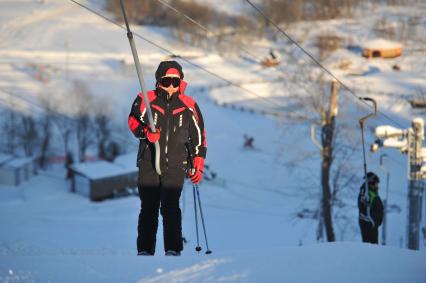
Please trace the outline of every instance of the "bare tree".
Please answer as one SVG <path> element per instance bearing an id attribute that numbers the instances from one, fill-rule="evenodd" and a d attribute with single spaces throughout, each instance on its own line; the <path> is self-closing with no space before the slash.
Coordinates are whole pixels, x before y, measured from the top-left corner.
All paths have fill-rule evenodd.
<path id="1" fill-rule="evenodd" d="M 75 128 L 77 141 L 79 161 L 84 163 L 85 159 L 86 151 L 93 142 L 93 136 L 94 136 L 92 124 L 92 107 L 93 103 L 92 96 L 88 87 L 84 82 L 80 81 L 75 81 L 70 95 L 72 98 L 73 107 L 75 108 Z"/>
<path id="2" fill-rule="evenodd" d="M 33 116 L 31 115 L 23 115 L 20 120 L 19 135 L 20 144 L 22 145 L 24 151 L 26 156 L 33 156 L 37 142 L 38 138 L 39 138 L 37 130 L 37 125 L 35 120 Z"/>
<path id="3" fill-rule="evenodd" d="M 15 153 L 17 146 L 17 125 L 18 115 L 15 110 L 11 109 L 5 109 L 2 115 L 4 118 L 2 126 L 2 130 L 5 136 L 4 145 L 4 151 L 10 154 L 15 154 Z"/>
<path id="4" fill-rule="evenodd" d="M 341 121 L 337 122 L 336 118 L 337 112 L 337 90 L 333 95 L 329 95 L 329 87 L 325 87 L 322 78 L 313 69 L 311 65 L 301 65 L 295 76 L 289 80 L 285 86 L 297 91 L 292 95 L 298 110 L 287 115 L 289 125 L 293 128 L 295 123 L 306 124 L 313 124 L 320 127 L 321 137 L 321 163 L 319 179 L 307 178 L 303 176 L 306 186 L 300 189 L 305 190 L 309 206 L 303 205 L 303 208 L 295 216 L 300 219 L 318 219 L 317 240 L 323 239 L 322 230 L 326 231 L 327 241 L 336 241 L 335 221 L 350 221 L 346 223 L 338 223 L 339 232 L 343 233 L 349 227 L 354 227 L 350 217 L 343 217 L 347 209 L 345 196 L 353 193 L 357 170 L 350 168 L 351 160 L 358 146 L 353 137 L 353 127 L 348 126 L 347 122 L 340 117 Z M 305 162 L 311 162 L 314 155 L 302 148 L 294 152 L 295 157 L 290 157 L 289 166 L 300 166 Z M 317 189 L 312 192 L 312 188 L 321 188 L 321 192 Z"/>
<path id="5" fill-rule="evenodd" d="M 75 129 L 75 120 L 65 114 L 59 114 L 59 113 L 55 115 L 54 123 L 59 132 L 61 136 L 64 148 L 64 153 L 65 155 L 69 153 L 70 151 L 70 139 L 74 129 Z"/>
<path id="6" fill-rule="evenodd" d="M 98 150 L 98 157 L 102 159 L 108 159 L 107 148 L 108 142 L 110 141 L 111 133 L 111 110 L 110 106 L 106 103 L 98 102 L 94 107 L 94 114 L 93 125 L 95 133 L 96 133 L 95 138 L 97 144 Z"/>
<path id="7" fill-rule="evenodd" d="M 18 139 L 19 137 L 19 125 L 21 114 L 19 111 L 21 105 L 19 105 L 18 100 L 11 92 L 7 98 L 0 100 L 5 107 L 2 112 L 2 116 L 1 123 L 3 137 L 1 140 L 1 150 L 12 155 L 16 153 L 19 143 Z"/>
<path id="8" fill-rule="evenodd" d="M 303 20 L 304 16 L 304 6 L 307 1 L 301 0 L 263 0 L 263 8 L 265 12 L 272 21 L 278 24 L 285 23 L 289 23 L 297 21 Z"/>
<path id="9" fill-rule="evenodd" d="M 86 152 L 88 148 L 92 142 L 91 135 L 91 120 L 90 116 L 86 113 L 82 113 L 81 115 L 77 117 L 76 124 L 76 132 L 78 145 L 78 149 L 79 161 L 83 163 L 86 159 Z"/>
<path id="10" fill-rule="evenodd" d="M 336 240 L 333 228 L 332 213 L 332 209 L 331 202 L 332 200 L 330 184 L 330 171 L 333 160 L 333 140 L 335 133 L 335 119 L 337 112 L 337 99 L 338 87 L 336 82 L 333 82 L 332 85 L 330 97 L 330 101 L 328 104 L 328 109 L 324 110 L 324 106 L 321 107 L 323 112 L 321 113 L 322 121 L 322 129 L 321 133 L 322 149 L 321 183 L 322 187 L 322 211 L 324 223 L 326 229 L 327 241 L 331 242 Z"/>
<path id="11" fill-rule="evenodd" d="M 316 45 L 319 51 L 319 58 L 321 61 L 325 60 L 328 56 L 330 54 L 341 47 L 342 42 L 342 38 L 338 36 L 331 34 L 321 34 L 323 35 L 319 35 L 316 39 Z"/>
<path id="12" fill-rule="evenodd" d="M 40 95 L 41 104 L 44 109 L 44 115 L 41 116 L 39 121 L 40 125 L 40 147 L 39 166 L 42 168 L 46 168 L 47 163 L 48 159 L 47 155 L 51 145 L 52 135 L 52 123 L 54 115 L 54 105 L 52 101 L 50 92 L 45 92 Z"/>

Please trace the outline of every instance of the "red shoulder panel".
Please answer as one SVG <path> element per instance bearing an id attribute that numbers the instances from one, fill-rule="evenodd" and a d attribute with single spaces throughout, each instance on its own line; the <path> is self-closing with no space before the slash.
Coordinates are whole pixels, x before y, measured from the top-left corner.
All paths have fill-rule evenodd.
<path id="1" fill-rule="evenodd" d="M 190 97 L 180 93 L 179 98 L 185 105 L 186 106 L 192 111 L 198 123 L 199 119 L 198 114 L 195 108 L 195 101 Z"/>
<path id="2" fill-rule="evenodd" d="M 149 102 L 151 102 L 156 98 L 156 94 L 154 90 L 151 90 L 147 92 L 147 97 L 148 95 Z M 138 95 L 139 96 L 142 98 L 142 102 L 144 99 L 144 97 L 141 91 Z"/>
<path id="3" fill-rule="evenodd" d="M 138 95 L 139 96 L 141 97 L 141 102 L 140 109 L 141 113 L 144 113 L 146 106 L 144 99 L 144 96 L 141 91 Z M 154 90 L 151 90 L 147 92 L 147 94 L 150 104 L 157 96 Z"/>

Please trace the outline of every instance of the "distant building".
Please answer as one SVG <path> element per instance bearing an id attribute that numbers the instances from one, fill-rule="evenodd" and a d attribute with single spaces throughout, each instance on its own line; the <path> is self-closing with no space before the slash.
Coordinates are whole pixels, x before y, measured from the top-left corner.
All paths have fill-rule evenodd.
<path id="1" fill-rule="evenodd" d="M 409 102 L 412 108 L 419 108 L 426 109 L 426 99 L 412 99 L 410 100 L 409 101 Z"/>
<path id="2" fill-rule="evenodd" d="M 382 58 L 394 58 L 402 55 L 403 49 L 403 48 L 402 44 L 395 42 L 383 39 L 376 39 L 367 42 L 364 44 L 363 49 L 362 55 L 365 57 L 370 58 L 374 57 L 373 58 L 377 57 Z"/>
<path id="3" fill-rule="evenodd" d="M 34 158 L 22 157 L 17 157 L 12 155 L 0 153 L 0 185 L 17 186 L 24 182 L 28 180 L 37 173 L 37 164 Z"/>
<path id="4" fill-rule="evenodd" d="M 138 169 L 136 166 L 136 153 L 132 153 L 131 155 L 118 156 L 114 162 L 100 161 L 74 164 L 70 167 L 73 173 L 73 177 L 71 181 L 71 191 L 78 193 L 87 197 L 93 201 L 99 201 L 108 198 L 110 198 L 117 194 L 124 192 L 128 189 L 137 187 Z"/>

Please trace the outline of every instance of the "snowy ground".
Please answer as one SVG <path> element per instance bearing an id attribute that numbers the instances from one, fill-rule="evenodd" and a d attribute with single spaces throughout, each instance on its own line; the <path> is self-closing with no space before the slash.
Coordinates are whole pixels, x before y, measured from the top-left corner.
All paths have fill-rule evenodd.
<path id="1" fill-rule="evenodd" d="M 388 151 L 390 159 L 387 166 L 391 173 L 390 203 L 400 205 L 402 212 L 389 214 L 388 246 L 362 245 L 356 223 L 357 212 L 355 200 L 346 209 L 346 216 L 354 221 L 348 227 L 336 225 L 337 244 L 317 244 L 315 238 L 316 220 L 295 221 L 295 213 L 306 206 L 316 206 L 317 200 L 306 198 L 306 186 L 313 192 L 318 191 L 319 163 L 318 154 L 292 168 L 282 165 L 281 157 L 316 151 L 308 137 L 309 125 L 298 125 L 290 130 L 271 118 L 216 106 L 212 101 L 248 106 L 259 105 L 265 110 L 277 110 L 296 89 L 265 83 L 283 75 L 272 69 L 264 69 L 243 57 L 226 58 L 177 43 L 164 28 L 134 27 L 136 32 L 170 49 L 175 53 L 190 55 L 194 62 L 269 99 L 275 99 L 276 105 L 269 104 L 240 89 L 223 85 L 223 81 L 184 63 L 185 76 L 189 84 L 188 93 L 196 96 L 205 117 L 208 136 L 208 163 L 227 184 L 223 187 L 203 182 L 201 193 L 212 255 L 196 254 L 191 185 L 186 185 L 182 204 L 184 208 L 184 235 L 189 241 L 179 259 L 163 257 L 161 227 L 158 235 L 157 254 L 154 258 L 134 257 L 139 199 L 134 197 L 92 203 L 81 196 L 68 193 L 68 184 L 63 180 L 64 170 L 55 166 L 17 188 L 0 187 L 0 281 L 5 282 L 183 282 L 230 282 L 359 282 L 360 276 L 368 282 L 426 282 L 425 264 L 426 255 L 423 243 L 419 252 L 400 249 L 405 245 L 406 211 L 406 159 L 395 151 Z M 138 88 L 130 51 L 124 31 L 67 1 L 2 0 L 0 4 L 0 88 L 34 99 L 47 90 L 53 98 L 64 101 L 62 111 L 68 110 L 67 90 L 72 80 L 79 79 L 87 82 L 95 96 L 114 104 L 113 119 L 124 121 Z M 375 72 L 360 76 L 352 76 L 336 68 L 332 69 L 361 95 L 370 94 L 379 100 L 381 109 L 407 127 L 413 115 L 402 95 L 413 95 L 419 86 L 425 88 L 425 57 L 414 51 L 399 59 L 389 60 L 367 60 L 346 50 L 337 50 L 326 63 L 333 67 L 336 61 L 349 58 L 353 64 Z M 363 20 L 331 21 L 327 23 L 328 29 L 339 34 L 351 35 L 355 45 L 367 37 L 374 22 L 383 14 L 422 15 L 423 6 L 397 9 L 383 9 Z M 169 57 L 148 43 L 136 38 L 148 86 L 153 87 L 153 74 L 159 61 Z M 319 23 L 303 23 L 289 29 L 306 47 L 312 47 L 314 36 L 321 31 L 311 27 Z M 356 132 L 357 118 L 366 110 L 356 106 L 347 94 L 341 94 L 341 115 L 353 122 Z M 251 51 L 262 57 L 271 46 L 290 48 L 283 41 L 271 42 L 265 40 L 254 43 Z M 255 136 L 256 151 L 242 150 L 243 137 L 246 133 Z M 384 180 L 385 176 L 379 168 L 377 155 L 368 154 L 369 165 Z M 11 106 L 10 96 L 0 91 L 1 103 Z M 81 1 L 97 9 L 102 1 Z M 390 67 L 396 63 L 402 65 L 402 72 L 393 72 Z M 422 21 L 416 33 L 424 34 L 426 27 Z M 241 7 L 241 1 L 235 1 L 230 12 Z M 371 125 L 390 123 L 380 118 Z M 133 141 L 129 139 L 129 151 L 135 150 Z M 22 101 L 29 111 L 33 108 Z M 199 90 L 207 85 L 213 88 Z M 374 139 L 368 134 L 368 143 Z M 35 74 L 40 69 L 41 77 Z"/>
<path id="2" fill-rule="evenodd" d="M 62 179 L 65 173 L 62 168 L 53 168 L 47 173 L 43 172 L 31 181 L 17 188 L 2 187 L 0 191 L 0 222 L 3 226 L 0 242 L 0 279 L 4 282 L 182 282 L 343 282 L 359 282 L 359 273 L 369 282 L 424 282 L 426 275 L 423 263 L 426 258 L 425 251 L 418 252 L 392 247 L 366 245 L 359 243 L 359 239 L 331 244 L 314 244 L 313 233 L 314 221 L 296 223 L 290 216 L 296 207 L 301 196 L 297 188 L 285 186 L 279 188 L 254 187 L 250 184 L 228 183 L 226 187 L 220 187 L 205 183 L 200 187 L 212 255 L 196 254 L 195 249 L 195 230 L 192 209 L 191 185 L 186 184 L 184 195 L 184 235 L 189 241 L 180 259 L 171 259 L 163 256 L 162 250 L 161 227 L 159 231 L 156 257 L 150 258 L 135 257 L 135 243 L 137 216 L 139 201 L 137 197 L 132 197 L 92 203 L 81 196 L 68 193 L 68 184 Z M 252 175 L 251 182 L 268 183 L 266 173 L 278 182 L 287 180 L 280 170 L 265 170 L 273 167 L 250 165 L 252 159 L 268 164 L 268 158 L 261 153 L 238 151 L 239 145 L 230 145 L 233 163 L 223 170 L 235 173 L 232 180 L 241 180 Z M 245 171 L 230 169 L 244 165 Z M 216 148 L 212 145 L 212 155 L 216 153 Z M 209 107 L 205 107 L 207 113 L 211 113 Z M 251 117 L 242 117 L 252 122 Z M 211 144 L 220 144 L 216 139 Z"/>

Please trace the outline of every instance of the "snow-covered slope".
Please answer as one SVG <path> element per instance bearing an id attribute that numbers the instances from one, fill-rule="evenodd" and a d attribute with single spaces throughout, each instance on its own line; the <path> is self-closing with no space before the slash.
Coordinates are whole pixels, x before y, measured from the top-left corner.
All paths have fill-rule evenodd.
<path id="1" fill-rule="evenodd" d="M 210 247 L 214 252 L 210 255 L 195 252 L 195 230 L 193 218 L 191 188 L 189 184 L 185 187 L 184 234 L 188 241 L 180 258 L 165 257 L 162 252 L 162 237 L 158 236 L 157 255 L 153 257 L 136 257 L 134 248 L 139 201 L 137 196 L 97 203 L 91 203 L 81 196 L 68 193 L 61 168 L 46 173 L 42 173 L 31 182 L 17 188 L 2 187 L 0 191 L 0 221 L 2 228 L 0 243 L 0 281 L 6 282 L 210 282 L 359 282 L 361 276 L 366 282 L 424 282 L 426 275 L 424 264 L 426 253 L 411 251 L 393 247 L 368 245 L 357 242 L 346 242 L 297 246 L 297 236 L 308 227 L 288 225 L 289 206 L 297 193 L 287 188 L 288 195 L 262 191 L 230 184 L 225 188 L 204 184 L 201 192 L 205 213 Z"/>
<path id="2" fill-rule="evenodd" d="M 401 249 L 404 245 L 406 222 L 406 178 L 405 157 L 390 151 L 388 168 L 391 173 L 390 203 L 398 205 L 403 210 L 388 215 L 388 246 L 361 245 L 357 224 L 355 192 L 346 190 L 345 222 L 335 225 L 337 239 L 343 242 L 332 244 L 316 244 L 315 233 L 318 221 L 311 219 L 297 220 L 296 213 L 306 207 L 314 209 L 319 205 L 316 197 L 319 190 L 319 153 L 309 139 L 309 124 L 277 121 L 268 116 L 238 111 L 239 106 L 256 106 L 262 110 L 277 110 L 296 111 L 288 98 L 298 90 L 286 79 L 291 79 L 290 52 L 300 56 L 283 39 L 276 42 L 261 39 L 248 47 L 259 56 L 266 55 L 271 46 L 283 52 L 283 73 L 274 69 L 264 69 L 245 57 L 225 57 L 178 43 L 166 28 L 134 27 L 134 31 L 179 54 L 189 55 L 192 61 L 255 92 L 257 96 L 228 85 L 219 79 L 178 59 L 184 65 L 185 79 L 189 82 L 188 93 L 197 98 L 205 118 L 208 142 L 208 163 L 225 185 L 204 182 L 200 187 L 212 256 L 196 255 L 191 185 L 187 183 L 182 200 L 184 209 L 184 235 L 189 241 L 181 258 L 173 259 L 163 257 L 161 227 L 158 235 L 157 254 L 154 258 L 135 257 L 136 222 L 140 203 L 136 196 L 97 203 L 91 203 L 80 195 L 69 194 L 63 168 L 53 167 L 18 188 L 0 187 L 0 281 L 34 282 L 206 282 L 213 281 L 272 282 L 358 282 L 362 278 L 369 282 L 426 282 L 424 249 L 418 252 Z M 69 107 L 67 92 L 73 79 L 85 80 L 96 97 L 114 106 L 111 118 L 122 123 L 122 130 L 127 132 L 125 123 L 129 108 L 139 88 L 133 68 L 130 50 L 124 31 L 68 1 L 5 0 L 0 2 L 0 88 L 35 99 L 47 89 L 52 98 L 65 102 L 59 111 L 67 111 Z M 332 69 L 361 95 L 369 94 L 379 99 L 381 109 L 408 127 L 413 114 L 405 102 L 401 103 L 400 93 L 412 94 L 418 86 L 426 86 L 424 60 L 416 51 L 393 61 L 367 60 L 347 50 L 342 49 L 335 52 L 326 63 L 333 68 L 335 62 L 345 58 L 376 72 L 355 77 L 337 68 Z M 151 89 L 154 85 L 154 72 L 159 61 L 169 58 L 166 53 L 136 37 L 147 83 Z M 376 15 L 369 19 L 328 22 L 329 30 L 352 35 L 357 43 L 366 36 Z M 357 120 L 366 110 L 356 106 L 346 92 L 340 96 L 341 114 L 357 134 Z M 289 29 L 305 46 L 314 50 L 314 38 L 319 31 L 311 26 L 325 26 L 325 23 L 301 23 Z M 243 134 L 255 136 L 255 151 L 243 150 Z M 377 155 L 368 154 L 369 167 L 386 179 L 379 167 Z M 307 160 L 285 166 L 283 159 L 303 155 Z M 98 10 L 102 1 L 80 1 Z M 234 109 L 219 107 L 217 102 L 236 103 Z M 136 149 L 131 135 L 127 134 L 129 152 Z M 1 102 L 10 107 L 8 95 L 0 91 Z M 393 72 L 390 67 L 396 63 L 401 64 L 403 72 Z M 275 106 L 260 100 L 258 96 L 277 100 Z M 386 119 L 378 118 L 371 125 L 390 123 Z M 354 166 L 360 169 L 362 162 L 359 154 Z M 234 12 L 241 3 L 237 0 L 229 10 Z M 413 8 L 407 7 L 404 13 L 419 13 Z M 285 87 L 275 81 L 283 76 Z M 304 66 L 306 61 L 300 57 L 298 62 Z M 370 143 L 374 138 L 369 134 L 367 139 Z M 420 34 L 426 26 L 419 25 Z"/>

